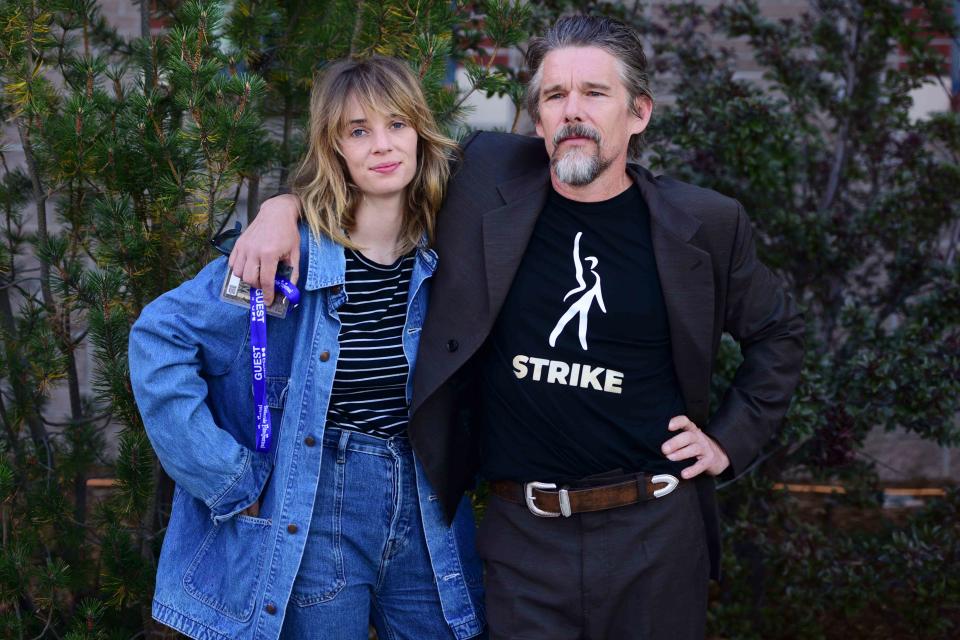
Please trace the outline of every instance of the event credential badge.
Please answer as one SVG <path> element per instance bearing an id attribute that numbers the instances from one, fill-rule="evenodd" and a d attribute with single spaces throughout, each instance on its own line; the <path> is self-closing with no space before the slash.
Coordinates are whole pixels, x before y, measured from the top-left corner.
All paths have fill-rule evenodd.
<path id="1" fill-rule="evenodd" d="M 228 269 L 223 281 L 219 297 L 225 302 L 249 309 L 250 305 L 250 286 L 232 273 L 232 270 Z M 290 302 L 278 288 L 272 304 L 265 309 L 268 315 L 280 318 L 285 318 L 290 307 Z M 289 280 L 292 270 L 289 265 L 278 264 L 277 277 Z"/>

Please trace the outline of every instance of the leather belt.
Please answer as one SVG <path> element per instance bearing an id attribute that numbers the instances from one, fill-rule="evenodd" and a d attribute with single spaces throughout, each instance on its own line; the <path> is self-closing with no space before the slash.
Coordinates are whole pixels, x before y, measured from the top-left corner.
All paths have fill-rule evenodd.
<path id="1" fill-rule="evenodd" d="M 651 475 L 642 473 L 630 476 L 628 480 L 598 486 L 580 487 L 558 487 L 553 483 L 534 482 L 522 483 L 506 480 L 491 481 L 490 487 L 493 494 L 512 503 L 525 504 L 533 515 L 541 517 L 570 517 L 573 513 L 594 512 L 629 505 L 652 499 L 664 497 L 673 491 L 680 481 L 670 474 Z"/>

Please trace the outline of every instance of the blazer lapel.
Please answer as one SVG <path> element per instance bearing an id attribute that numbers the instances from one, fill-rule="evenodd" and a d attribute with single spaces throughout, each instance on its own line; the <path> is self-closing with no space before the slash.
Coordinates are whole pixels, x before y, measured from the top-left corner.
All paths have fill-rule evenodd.
<path id="1" fill-rule="evenodd" d="M 540 212 L 544 207 L 549 189 L 549 168 L 545 166 L 498 185 L 498 190 L 505 203 L 503 206 L 487 211 L 483 217 L 482 229 L 488 303 L 488 330 L 498 315 L 523 256 Z"/>
<path id="2" fill-rule="evenodd" d="M 714 330 L 714 286 L 710 255 L 690 243 L 700 226 L 700 221 L 674 206 L 662 198 L 651 174 L 631 167 L 630 171 L 642 193 L 651 213 L 651 232 L 656 262 L 668 316 L 675 369 L 689 416 L 702 428 L 708 412 L 712 346 Z"/>

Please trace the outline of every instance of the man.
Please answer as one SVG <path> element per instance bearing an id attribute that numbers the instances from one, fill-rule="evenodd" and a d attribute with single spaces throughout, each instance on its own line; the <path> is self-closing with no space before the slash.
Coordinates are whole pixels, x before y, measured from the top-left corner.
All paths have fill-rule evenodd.
<path id="1" fill-rule="evenodd" d="M 738 202 L 713 192 L 651 174 L 626 160 L 637 153 L 653 107 L 640 39 L 629 27 L 609 18 L 575 16 L 563 19 L 529 46 L 527 60 L 532 75 L 526 104 L 541 139 L 481 132 L 468 140 L 439 219 L 436 249 L 440 257 L 415 376 L 409 436 L 448 514 L 479 475 L 488 481 L 492 493 L 477 541 L 485 569 L 490 637 L 534 639 L 703 638 L 708 576 L 718 577 L 719 544 L 714 477 L 741 475 L 779 424 L 798 379 L 803 352 L 801 315 L 779 281 L 756 259 L 750 222 Z M 240 241 L 233 270 L 255 285 L 261 268 L 268 287 L 278 256 L 297 264 L 291 224 L 295 208 L 272 203 L 259 231 Z M 722 332 L 739 340 L 744 359 L 717 412 L 708 415 L 710 377 Z"/>

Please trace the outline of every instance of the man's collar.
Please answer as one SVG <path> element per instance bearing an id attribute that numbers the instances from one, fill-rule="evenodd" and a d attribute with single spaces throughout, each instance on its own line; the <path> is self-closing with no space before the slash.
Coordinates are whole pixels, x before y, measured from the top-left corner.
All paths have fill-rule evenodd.
<path id="1" fill-rule="evenodd" d="M 701 224 L 699 220 L 670 203 L 661 193 L 660 180 L 652 175 L 650 171 L 640 165 L 629 163 L 626 171 L 640 190 L 654 220 L 667 231 L 684 242 L 688 242 L 695 235 Z M 550 178 L 549 163 L 535 168 L 517 177 L 504 181 L 496 187 L 506 204 L 539 190 L 547 191 L 550 187 Z"/>

